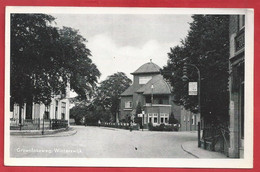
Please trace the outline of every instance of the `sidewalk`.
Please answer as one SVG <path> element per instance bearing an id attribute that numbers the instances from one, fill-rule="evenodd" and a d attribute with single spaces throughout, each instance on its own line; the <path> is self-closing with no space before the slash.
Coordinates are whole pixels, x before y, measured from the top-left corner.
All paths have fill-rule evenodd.
<path id="1" fill-rule="evenodd" d="M 77 132 L 78 131 L 71 127 L 67 129 L 63 128 L 64 129 L 51 130 L 44 130 L 44 135 L 42 135 L 42 130 L 10 130 L 10 134 L 11 136 L 24 137 L 36 138 L 47 137 L 61 137 L 70 136 L 76 134 Z"/>
<path id="2" fill-rule="evenodd" d="M 204 150 L 203 148 L 199 148 L 198 146 L 198 142 L 196 141 L 188 141 L 190 142 L 186 142 L 181 145 L 183 146 L 181 146 L 184 151 L 192 155 L 197 158 L 204 159 L 220 159 L 229 158 L 224 155 L 224 154 L 217 152 L 210 151 L 208 150 Z"/>

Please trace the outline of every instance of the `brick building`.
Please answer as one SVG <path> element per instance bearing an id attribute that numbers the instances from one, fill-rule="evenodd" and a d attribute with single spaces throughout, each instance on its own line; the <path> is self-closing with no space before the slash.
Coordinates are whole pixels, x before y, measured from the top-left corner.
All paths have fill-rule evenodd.
<path id="1" fill-rule="evenodd" d="M 181 111 L 180 126 L 180 131 L 197 131 L 198 129 L 198 123 L 200 120 L 200 114 L 192 113 L 192 112 L 187 110 L 183 107 L 181 107 Z"/>
<path id="2" fill-rule="evenodd" d="M 123 120 L 129 117 L 133 117 L 136 113 L 136 109 L 138 104 L 140 104 L 142 109 L 144 113 L 143 117 L 144 125 L 146 128 L 148 123 L 152 123 L 154 125 L 158 125 L 163 123 L 168 125 L 170 116 L 172 113 L 176 119 L 180 122 L 180 107 L 175 105 L 173 102 L 173 97 L 171 93 L 171 88 L 170 84 L 165 81 L 163 77 L 160 73 L 160 67 L 152 62 L 148 62 L 137 69 L 135 72 L 131 73 L 133 76 L 133 84 L 128 88 L 121 94 L 121 100 L 119 120 Z"/>
<path id="3" fill-rule="evenodd" d="M 229 88 L 230 94 L 230 112 L 229 110 L 230 118 L 230 138 L 229 157 L 238 158 L 238 157 L 243 158 L 244 152 L 244 65 L 245 53 L 244 49 L 245 41 L 245 15 L 231 15 L 230 18 L 229 30 L 230 46 L 230 64 L 229 62 L 230 72 Z"/>

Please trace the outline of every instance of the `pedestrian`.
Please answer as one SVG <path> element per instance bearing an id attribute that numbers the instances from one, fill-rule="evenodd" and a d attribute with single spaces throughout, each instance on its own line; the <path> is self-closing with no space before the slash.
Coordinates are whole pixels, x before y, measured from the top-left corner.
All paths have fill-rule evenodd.
<path id="1" fill-rule="evenodd" d="M 131 119 L 130 124 L 130 132 L 132 132 L 133 128 L 133 121 Z"/>
<path id="2" fill-rule="evenodd" d="M 101 124 L 101 121 L 99 119 L 98 121 L 98 125 L 100 128 Z"/>

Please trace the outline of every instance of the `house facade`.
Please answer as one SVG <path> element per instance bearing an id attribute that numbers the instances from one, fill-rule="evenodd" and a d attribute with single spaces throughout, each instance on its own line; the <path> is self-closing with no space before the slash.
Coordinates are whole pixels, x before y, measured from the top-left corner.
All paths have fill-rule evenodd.
<path id="1" fill-rule="evenodd" d="M 244 77 L 245 53 L 244 49 L 245 45 L 245 15 L 231 15 L 230 18 L 229 30 L 230 46 L 229 71 L 230 70 L 229 86 L 230 98 L 229 112 L 230 118 L 230 128 L 229 126 L 230 134 L 230 138 L 229 157 L 238 158 L 238 157 L 243 158 L 244 154 Z"/>
<path id="2" fill-rule="evenodd" d="M 63 125 L 69 126 L 69 105 L 70 107 L 69 98 L 69 88 L 67 88 L 67 90 L 65 94 L 58 95 L 54 96 L 51 100 L 51 103 L 47 106 L 41 103 L 42 104 L 32 102 L 31 104 L 25 103 L 21 110 L 18 104 L 14 104 L 12 111 L 10 113 L 10 125 L 11 129 L 17 129 L 21 127 L 22 125 L 21 129 L 26 129 L 31 130 L 44 128 L 51 129 L 51 120 L 54 120 L 59 123 L 63 122 Z M 18 118 L 21 117 L 21 119 Z M 43 121 L 44 118 L 44 123 Z"/>
<path id="3" fill-rule="evenodd" d="M 137 106 L 140 105 L 143 112 L 142 116 L 143 120 L 144 127 L 147 127 L 148 123 L 152 123 L 153 125 L 168 124 L 171 113 L 179 122 L 180 118 L 180 107 L 175 105 L 173 102 L 173 97 L 171 93 L 171 88 L 170 84 L 166 82 L 160 72 L 160 67 L 151 61 L 143 65 L 131 74 L 133 75 L 133 84 L 122 93 L 121 96 L 120 110 L 119 121 L 121 121 L 130 117 L 133 119 L 133 117 L 136 113 Z"/>

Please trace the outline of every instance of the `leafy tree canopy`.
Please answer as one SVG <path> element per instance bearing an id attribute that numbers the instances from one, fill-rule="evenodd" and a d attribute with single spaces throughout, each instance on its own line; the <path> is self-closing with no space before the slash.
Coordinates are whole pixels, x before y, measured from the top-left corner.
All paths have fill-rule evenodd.
<path id="1" fill-rule="evenodd" d="M 95 64 L 93 64 L 90 58 L 90 50 L 86 48 L 85 44 L 86 40 L 81 36 L 77 30 L 71 28 L 65 27 L 61 29 L 53 26 L 55 18 L 50 15 L 42 14 L 11 14 L 11 56 L 10 60 L 11 64 L 11 102 L 20 104 L 21 106 L 27 101 L 48 104 L 50 103 L 50 99 L 56 94 L 65 93 L 66 88 L 70 83 L 70 88 L 80 95 L 81 98 L 85 98 L 87 93 L 91 93 L 96 83 L 100 73 Z"/>
<path id="2" fill-rule="evenodd" d="M 120 97 L 121 93 L 127 89 L 130 85 L 131 81 L 124 73 L 120 72 L 119 72 L 112 75 L 108 76 L 106 80 L 102 81 L 98 87 L 96 88 L 92 97 L 90 100 L 79 101 L 78 99 L 74 100 L 77 102 L 76 106 L 71 109 L 71 117 L 75 119 L 76 121 L 80 121 L 83 117 L 87 120 L 87 123 L 91 121 L 95 121 L 97 122 L 99 120 L 109 122 L 113 122 L 115 119 L 116 113 L 118 113 L 119 109 Z M 80 113 L 83 112 L 85 113 Z"/>
<path id="3" fill-rule="evenodd" d="M 197 113 L 198 100 L 197 96 L 188 96 L 188 83 L 182 81 L 183 71 L 183 66 L 184 62 L 195 65 L 200 69 L 201 75 L 201 114 L 207 119 L 216 119 L 224 121 L 228 119 L 228 79 L 229 39 L 229 32 L 228 28 L 229 24 L 229 16 L 223 15 L 194 15 L 192 24 L 190 22 L 190 29 L 186 38 L 182 40 L 180 45 L 170 48 L 170 52 L 168 53 L 169 59 L 167 65 L 163 69 L 164 72 L 170 71 L 174 72 L 174 76 L 169 76 L 165 75 L 164 77 L 168 79 L 173 87 L 173 93 L 175 97 L 175 103 L 182 105 L 187 109 Z M 198 76 L 195 68 L 188 66 L 188 75 L 189 81 L 197 81 Z"/>
<path id="4" fill-rule="evenodd" d="M 122 72 L 118 72 L 114 74 L 107 77 L 107 79 L 101 82 L 100 85 L 97 90 L 97 94 L 95 98 L 95 104 L 101 106 L 106 110 L 108 110 L 115 116 L 117 112 L 118 114 L 119 109 L 120 97 L 121 93 L 127 89 L 130 85 L 132 81 Z"/>

